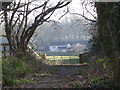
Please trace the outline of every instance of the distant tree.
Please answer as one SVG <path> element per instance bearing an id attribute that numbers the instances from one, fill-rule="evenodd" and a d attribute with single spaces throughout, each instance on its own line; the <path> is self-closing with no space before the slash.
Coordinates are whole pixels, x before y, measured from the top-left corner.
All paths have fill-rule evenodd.
<path id="1" fill-rule="evenodd" d="M 33 2 L 26 2 L 22 3 L 21 0 L 19 0 L 19 2 L 17 3 L 13 1 L 9 6 L 5 6 L 3 7 L 3 11 L 1 15 L 3 17 L 4 27 L 5 25 L 5 30 L 7 38 L 8 41 L 10 46 L 10 50 L 12 51 L 13 55 L 15 55 L 19 57 L 24 56 L 27 51 L 27 46 L 30 40 L 38 26 L 42 25 L 42 24 L 48 20 L 49 20 L 49 19 L 55 11 L 56 10 L 64 7 L 68 5 L 71 1 L 72 0 L 63 0 L 65 1 L 60 0 L 57 4 L 53 6 L 49 6 L 49 4 L 50 0 L 45 0 L 45 2 L 44 2 L 40 5 L 34 5 Z M 33 21 L 30 25 L 29 23 L 29 19 L 30 17 Z M 32 15 L 34 12 L 35 16 L 33 17 L 32 17 L 31 13 Z"/>

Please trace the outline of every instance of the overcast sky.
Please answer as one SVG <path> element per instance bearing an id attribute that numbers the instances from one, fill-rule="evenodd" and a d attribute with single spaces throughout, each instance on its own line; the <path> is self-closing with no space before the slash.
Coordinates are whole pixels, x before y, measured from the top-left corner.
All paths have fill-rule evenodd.
<path id="1" fill-rule="evenodd" d="M 63 8 L 56 11 L 52 17 L 51 18 L 51 19 L 58 20 L 59 20 L 60 17 L 67 11 L 67 7 L 69 8 L 70 13 L 74 13 L 83 14 L 83 11 L 82 4 L 81 4 L 83 0 L 72 0 L 72 1 L 68 6 Z M 74 15 L 68 13 L 62 18 L 61 18 L 60 22 L 62 19 L 62 21 L 67 18 L 70 19 L 68 18 Z M 90 12 L 94 15 L 95 15 L 97 14 L 93 11 L 93 7 L 89 7 L 91 6 L 89 4 L 87 7 Z M 92 15 L 90 15 L 84 8 L 85 14 L 85 16 L 91 19 L 94 19 Z M 60 0 L 54 0 L 56 1 L 53 0 L 53 2 L 58 1 Z M 82 18 L 84 17 L 79 17 Z"/>
<path id="2" fill-rule="evenodd" d="M 65 21 L 63 20 L 67 18 L 69 19 L 69 17 L 74 16 L 68 13 L 63 17 L 59 20 L 60 17 L 67 11 L 67 7 L 68 7 L 71 14 L 72 13 L 77 13 L 82 14 L 83 13 L 83 9 L 81 3 L 81 2 L 85 0 L 73 0 L 72 1 L 70 4 L 66 7 L 64 7 L 55 11 L 55 12 L 51 17 L 52 21 L 53 20 L 59 21 L 57 20 L 61 21 Z M 49 6 L 50 5 L 56 5 L 58 1 L 61 1 L 59 0 L 50 0 Z M 37 1 L 35 2 L 34 3 L 39 5 L 43 3 L 43 2 L 47 0 L 31 0 L 33 1 Z M 90 14 L 85 11 L 85 15 L 89 18 L 93 19 L 93 18 Z M 88 10 L 92 13 L 95 14 L 92 9 L 92 8 L 89 7 L 91 6 L 87 6 Z M 31 1 L 29 0 L 21 0 L 22 2 L 27 1 Z M 17 2 L 20 0 L 16 0 Z M 69 0 L 67 1 L 71 1 L 72 0 Z M 65 0 L 61 0 L 63 1 Z"/>

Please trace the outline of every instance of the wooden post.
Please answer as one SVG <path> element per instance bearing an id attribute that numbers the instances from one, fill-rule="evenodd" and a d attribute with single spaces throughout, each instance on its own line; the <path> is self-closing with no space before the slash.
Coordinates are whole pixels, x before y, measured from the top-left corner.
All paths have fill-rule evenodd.
<path id="1" fill-rule="evenodd" d="M 46 59 L 46 55 L 44 54 L 42 54 L 42 59 L 45 60 Z"/>
<path id="2" fill-rule="evenodd" d="M 3 45 L 3 51 L 4 55 L 3 53 L 4 56 L 2 57 L 6 58 L 6 47 L 7 46 Z"/>
<path id="3" fill-rule="evenodd" d="M 79 54 L 79 61 L 81 64 L 82 62 L 83 64 L 84 56 L 83 54 Z"/>

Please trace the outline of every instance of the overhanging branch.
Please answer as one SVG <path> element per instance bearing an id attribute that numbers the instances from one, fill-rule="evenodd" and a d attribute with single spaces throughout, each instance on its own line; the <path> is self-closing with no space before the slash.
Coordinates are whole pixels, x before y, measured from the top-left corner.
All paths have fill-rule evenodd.
<path id="1" fill-rule="evenodd" d="M 85 19 L 93 22 L 97 22 L 97 20 L 90 19 L 83 15 L 84 14 L 75 13 L 71 13 L 69 14 L 81 16 Z"/>

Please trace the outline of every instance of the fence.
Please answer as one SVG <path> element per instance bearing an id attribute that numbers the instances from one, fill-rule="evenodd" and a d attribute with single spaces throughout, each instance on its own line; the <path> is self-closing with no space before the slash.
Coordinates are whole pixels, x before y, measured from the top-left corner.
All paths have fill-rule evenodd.
<path id="1" fill-rule="evenodd" d="M 0 35 L 0 58 L 5 58 L 13 56 L 12 55 L 12 51 L 11 53 L 10 48 L 8 42 L 6 38 L 6 35 Z M 38 57 L 38 55 L 29 45 L 28 48 L 29 52 L 33 53 L 34 54 Z"/>
<path id="2" fill-rule="evenodd" d="M 0 35 L 0 57 L 4 57 L 5 58 L 11 56 L 12 56 L 12 54 L 10 50 L 8 42 L 6 38 L 6 35 Z"/>
<path id="3" fill-rule="evenodd" d="M 0 44 L 0 50 L 1 54 L 0 57 L 4 57 L 4 58 L 12 56 L 12 54 L 9 48 L 9 44 L 7 43 L 4 43 Z"/>
<path id="4" fill-rule="evenodd" d="M 13 56 L 12 55 L 12 51 L 11 53 L 10 48 L 7 40 L 6 35 L 0 35 L 0 58 L 5 58 Z M 37 56 L 35 57 L 39 57 L 39 56 L 28 44 L 28 51 L 34 54 L 35 55 Z"/>
<path id="5" fill-rule="evenodd" d="M 56 55 L 50 56 L 46 56 L 46 63 L 51 64 L 73 64 L 84 63 L 89 61 L 88 56 L 88 54 L 86 53 L 82 54 L 74 55 L 65 56 L 60 55 L 62 56 L 59 55 L 55 56 Z"/>

